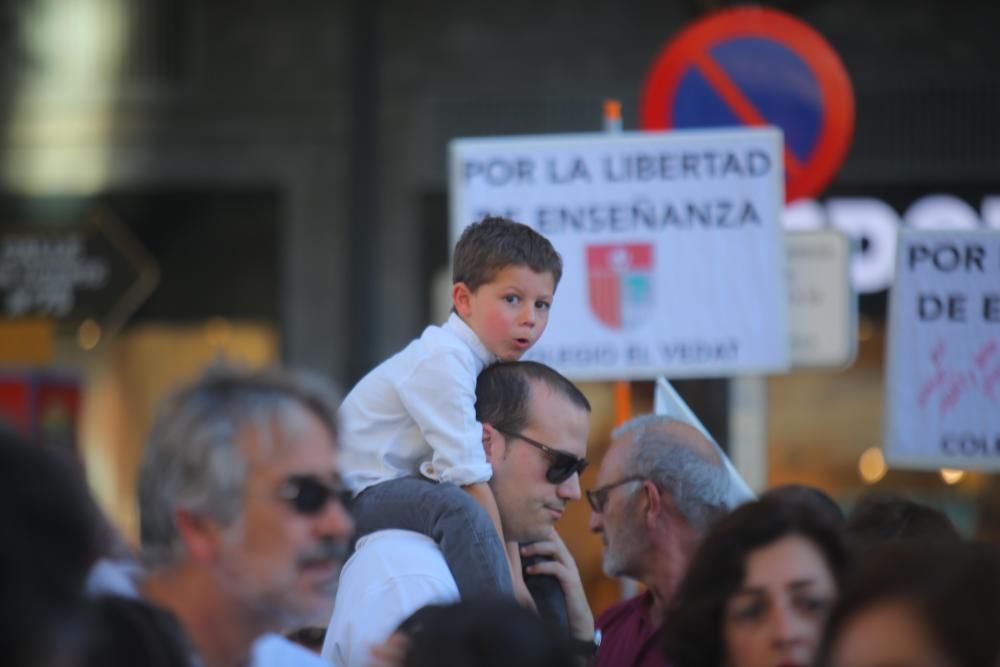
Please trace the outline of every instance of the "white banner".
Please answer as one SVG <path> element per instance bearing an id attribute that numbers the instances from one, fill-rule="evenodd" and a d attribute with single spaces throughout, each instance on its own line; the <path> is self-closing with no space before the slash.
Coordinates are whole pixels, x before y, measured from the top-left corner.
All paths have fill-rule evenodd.
<path id="1" fill-rule="evenodd" d="M 730 485 L 726 496 L 727 508 L 732 509 L 741 504 L 754 500 L 756 496 L 733 464 L 727 453 L 722 450 L 715 439 L 709 432 L 683 399 L 666 378 L 661 377 L 656 381 L 654 393 L 654 413 L 658 415 L 664 415 L 685 423 L 695 428 L 715 446 L 717 453 L 728 473 Z"/>
<path id="2" fill-rule="evenodd" d="M 892 466 L 927 469 L 946 468 L 1000 470 L 1000 231 L 976 230 L 902 230 L 899 237 L 895 281 L 890 294 L 889 350 L 887 367 L 887 405 L 885 430 L 886 458 Z"/>
<path id="3" fill-rule="evenodd" d="M 454 140 L 449 147 L 452 246 L 463 228 L 487 214 L 502 215 L 532 226 L 550 239 L 564 260 L 564 274 L 555 296 L 548 329 L 527 357 L 542 361 L 579 380 L 725 376 L 789 370 L 788 295 L 785 248 L 780 218 L 783 202 L 782 135 L 775 127 L 674 132 L 535 136 Z"/>

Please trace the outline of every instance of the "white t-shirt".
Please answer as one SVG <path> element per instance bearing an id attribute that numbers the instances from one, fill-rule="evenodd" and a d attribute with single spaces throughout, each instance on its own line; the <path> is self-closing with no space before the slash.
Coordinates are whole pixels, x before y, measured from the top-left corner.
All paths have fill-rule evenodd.
<path id="1" fill-rule="evenodd" d="M 456 602 L 460 598 L 457 585 L 436 543 L 425 535 L 410 531 L 393 529 L 374 532 L 360 539 L 355 552 L 344 566 L 340 577 L 334 610 L 322 650 L 322 657 L 338 667 L 364 667 L 369 663 L 371 646 L 383 643 L 403 620 L 427 604 Z"/>
<path id="2" fill-rule="evenodd" d="M 371 485 L 404 476 L 421 475 L 437 481 L 450 482 L 460 486 L 488 481 L 493 473 L 482 448 L 482 426 L 475 418 L 475 389 L 478 374 L 495 359 L 468 325 L 453 313 L 443 326 L 428 326 L 419 338 L 371 371 L 350 391 L 339 411 L 342 426 L 341 459 L 345 483 L 356 494 Z"/>

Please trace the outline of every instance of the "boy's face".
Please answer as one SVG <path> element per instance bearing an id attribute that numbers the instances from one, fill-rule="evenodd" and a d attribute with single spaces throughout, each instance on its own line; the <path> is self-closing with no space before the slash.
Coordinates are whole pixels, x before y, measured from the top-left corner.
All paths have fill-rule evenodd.
<path id="1" fill-rule="evenodd" d="M 518 360 L 539 338 L 546 327 L 555 287 L 553 277 L 549 272 L 537 273 L 525 266 L 511 265 L 500 270 L 492 281 L 485 283 L 473 292 L 463 283 L 456 283 L 453 288 L 453 299 L 456 311 L 477 335 L 489 351 L 501 359 L 508 361 Z"/>

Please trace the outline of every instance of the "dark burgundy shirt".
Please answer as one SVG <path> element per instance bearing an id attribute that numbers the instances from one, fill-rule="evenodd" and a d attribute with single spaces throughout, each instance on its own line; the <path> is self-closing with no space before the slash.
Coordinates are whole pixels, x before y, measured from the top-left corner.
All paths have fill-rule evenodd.
<path id="1" fill-rule="evenodd" d="M 647 591 L 639 595 L 616 604 L 604 611 L 595 622 L 595 626 L 602 633 L 601 643 L 592 667 L 668 667 L 669 664 L 664 653 L 662 627 L 654 627 L 650 619 L 650 611 L 653 601 L 652 593 Z"/>

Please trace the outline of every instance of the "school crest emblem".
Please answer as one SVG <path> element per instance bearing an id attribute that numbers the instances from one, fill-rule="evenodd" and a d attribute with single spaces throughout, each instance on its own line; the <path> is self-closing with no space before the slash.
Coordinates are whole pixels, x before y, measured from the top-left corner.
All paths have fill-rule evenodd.
<path id="1" fill-rule="evenodd" d="M 588 292 L 591 310 L 602 323 L 614 329 L 626 330 L 635 328 L 643 322 L 651 311 L 653 303 L 652 275 L 654 266 L 652 244 L 607 244 L 587 247 Z"/>

